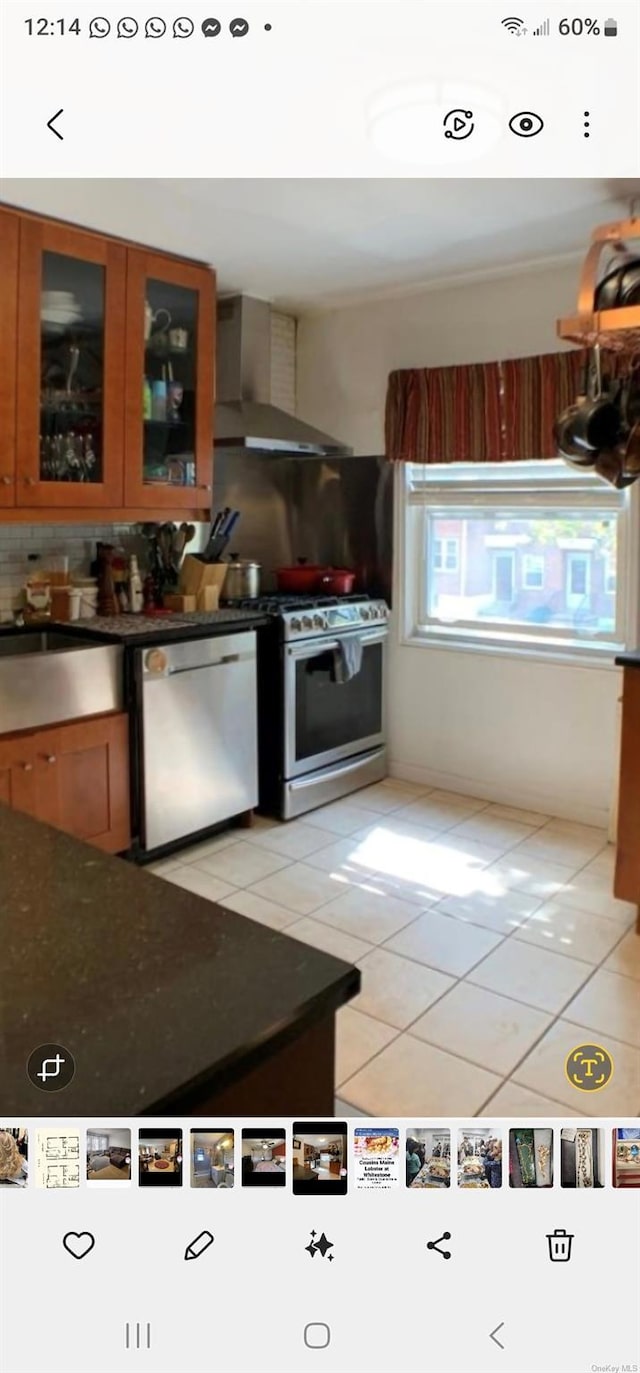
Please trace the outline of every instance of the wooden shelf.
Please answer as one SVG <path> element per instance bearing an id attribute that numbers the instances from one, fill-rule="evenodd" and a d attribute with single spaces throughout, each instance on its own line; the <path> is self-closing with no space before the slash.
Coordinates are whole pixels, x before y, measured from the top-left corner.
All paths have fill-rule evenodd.
<path id="1" fill-rule="evenodd" d="M 618 352 L 632 352 L 640 349 L 640 306 L 632 306 L 565 318 L 558 321 L 557 328 L 558 336 L 565 341 L 574 343 L 584 347 L 593 347 L 598 343 L 603 350 Z"/>

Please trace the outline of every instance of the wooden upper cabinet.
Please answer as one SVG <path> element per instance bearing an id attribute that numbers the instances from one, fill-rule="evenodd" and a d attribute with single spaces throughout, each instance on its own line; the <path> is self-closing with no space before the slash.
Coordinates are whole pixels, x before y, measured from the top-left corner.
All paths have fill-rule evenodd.
<path id="1" fill-rule="evenodd" d="M 16 505 L 52 509 L 63 507 L 87 508 L 123 506 L 123 411 L 126 322 L 126 246 L 70 226 L 24 217 L 20 229 L 18 311 L 17 456 Z"/>
<path id="2" fill-rule="evenodd" d="M 127 253 L 126 409 L 125 418 L 125 505 L 134 508 L 206 509 L 210 507 L 213 475 L 213 431 L 215 340 L 215 276 L 209 269 L 151 252 L 131 248 Z"/>
<path id="3" fill-rule="evenodd" d="M 0 509 L 15 506 L 16 455 L 15 451 L 16 433 L 17 318 L 18 282 L 19 216 L 0 208 Z"/>

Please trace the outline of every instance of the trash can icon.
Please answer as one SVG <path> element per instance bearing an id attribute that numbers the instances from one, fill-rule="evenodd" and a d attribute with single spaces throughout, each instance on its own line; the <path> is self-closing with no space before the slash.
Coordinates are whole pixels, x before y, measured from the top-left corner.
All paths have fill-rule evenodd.
<path id="1" fill-rule="evenodd" d="M 546 1236 L 549 1247 L 549 1257 L 552 1262 L 565 1262 L 569 1261 L 571 1257 L 572 1243 L 574 1235 L 568 1233 L 563 1229 L 557 1229 Z"/>

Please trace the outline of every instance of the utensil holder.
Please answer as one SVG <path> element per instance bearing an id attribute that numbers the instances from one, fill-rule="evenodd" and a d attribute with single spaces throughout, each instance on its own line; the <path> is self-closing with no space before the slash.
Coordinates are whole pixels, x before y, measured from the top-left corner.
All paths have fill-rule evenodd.
<path id="1" fill-rule="evenodd" d="M 183 595 L 195 595 L 198 610 L 215 610 L 218 605 L 227 571 L 227 564 L 205 564 L 192 555 L 186 555 L 183 561 L 179 578 L 179 593 Z"/>

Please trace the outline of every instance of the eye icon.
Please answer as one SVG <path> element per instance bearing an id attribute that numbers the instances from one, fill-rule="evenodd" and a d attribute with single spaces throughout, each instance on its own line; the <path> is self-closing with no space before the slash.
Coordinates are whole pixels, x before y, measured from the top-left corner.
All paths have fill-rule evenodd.
<path id="1" fill-rule="evenodd" d="M 509 123 L 509 127 L 513 133 L 520 137 L 528 138 L 536 135 L 540 133 L 544 126 L 544 121 L 537 113 L 529 112 L 520 112 L 512 117 Z"/>

